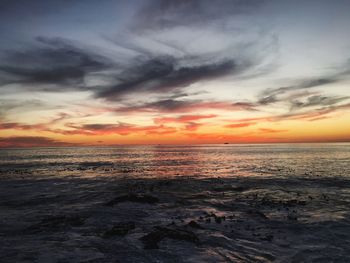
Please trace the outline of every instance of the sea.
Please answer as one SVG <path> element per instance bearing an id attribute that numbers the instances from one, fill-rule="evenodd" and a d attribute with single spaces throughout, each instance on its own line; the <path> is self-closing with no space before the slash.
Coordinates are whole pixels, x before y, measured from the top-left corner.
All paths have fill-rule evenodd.
<path id="1" fill-rule="evenodd" d="M 313 143 L 309 144 L 222 144 L 200 145 L 121 145 L 101 147 L 48 147 L 0 149 L 0 262 L 350 262 L 350 143 Z"/>

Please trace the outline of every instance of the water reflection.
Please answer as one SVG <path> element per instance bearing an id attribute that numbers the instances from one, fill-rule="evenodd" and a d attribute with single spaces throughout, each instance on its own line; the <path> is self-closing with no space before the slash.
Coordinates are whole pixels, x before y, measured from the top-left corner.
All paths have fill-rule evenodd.
<path id="1" fill-rule="evenodd" d="M 0 174 L 10 173 L 14 169 L 26 170 L 29 174 L 45 175 L 45 171 L 52 174 L 65 176 L 74 173 L 77 177 L 94 176 L 124 176 L 137 177 L 150 177 L 165 178 L 182 176 L 199 177 L 265 176 L 275 176 L 279 177 L 305 175 L 326 177 L 339 176 L 346 176 L 350 166 L 350 148 L 348 144 L 309 144 L 291 145 L 286 144 L 282 145 L 209 145 L 187 146 L 129 146 L 107 147 L 59 148 L 11 149 L 0 149 Z"/>

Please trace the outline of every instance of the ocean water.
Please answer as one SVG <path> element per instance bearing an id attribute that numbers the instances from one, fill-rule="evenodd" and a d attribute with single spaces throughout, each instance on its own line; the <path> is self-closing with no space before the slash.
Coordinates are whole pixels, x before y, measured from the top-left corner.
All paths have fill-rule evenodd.
<path id="1" fill-rule="evenodd" d="M 350 176 L 350 144 L 344 143 L 335 144 L 271 144 L 249 145 L 226 145 L 166 146 L 132 146 L 98 147 L 39 148 L 21 149 L 0 149 L 0 175 L 14 174 L 24 172 L 23 176 L 65 176 L 70 175 L 81 178 L 98 176 L 144 178 L 170 178 L 183 176 L 185 177 L 202 178 L 246 176 L 299 177 L 345 177 Z"/>
<path id="2" fill-rule="evenodd" d="M 0 149 L 0 262 L 350 262 L 350 143 L 330 143 L 326 144 L 199 145 L 192 146 L 180 145 L 44 148 L 18 149 Z"/>

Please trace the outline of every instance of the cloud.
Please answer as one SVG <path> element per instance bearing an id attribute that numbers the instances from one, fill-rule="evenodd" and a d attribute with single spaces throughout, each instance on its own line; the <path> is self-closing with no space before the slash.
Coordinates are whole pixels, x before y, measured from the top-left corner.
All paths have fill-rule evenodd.
<path id="1" fill-rule="evenodd" d="M 209 114 L 207 115 L 183 115 L 175 117 L 164 117 L 154 118 L 154 122 L 157 123 L 184 123 L 196 121 L 210 118 L 214 118 L 218 116 L 214 114 Z"/>
<path id="2" fill-rule="evenodd" d="M 204 125 L 203 123 L 189 122 L 187 123 L 186 124 L 183 130 L 188 131 L 195 131 L 200 128 L 200 127 Z"/>
<path id="3" fill-rule="evenodd" d="M 282 141 L 280 140 L 275 140 L 268 137 L 265 137 L 263 133 L 258 135 L 254 133 L 248 133 L 236 135 L 228 134 L 206 133 L 205 133 L 188 132 L 186 135 L 191 138 L 193 142 L 200 143 L 254 143 L 267 142 L 278 141 Z"/>
<path id="4" fill-rule="evenodd" d="M 256 10 L 265 1 L 251 0 L 193 0 L 189 1 L 183 0 L 174 1 L 170 0 L 152 0 L 147 3 L 136 15 L 131 28 L 138 31 L 143 30 L 167 29 L 179 26 L 200 25 L 211 23 L 230 18 L 235 15 L 246 14 Z"/>
<path id="5" fill-rule="evenodd" d="M 264 90 L 259 94 L 257 104 L 262 105 L 266 105 L 278 102 L 287 100 L 295 97 L 295 95 L 300 96 L 308 95 L 309 90 L 314 88 L 331 84 L 336 83 L 341 81 L 350 74 L 350 64 L 348 61 L 344 66 L 332 73 L 327 75 L 316 78 L 312 78 L 300 80 L 295 80 L 296 84 L 288 86 L 276 88 L 269 88 Z M 305 91 L 290 95 L 290 93 L 297 92 L 301 90 Z"/>
<path id="6" fill-rule="evenodd" d="M 301 92 L 292 92 L 295 90 L 291 90 L 287 95 L 281 96 L 282 93 L 279 93 L 278 96 L 275 94 L 259 99 L 256 104 L 256 107 L 269 105 L 275 103 L 284 103 L 288 107 L 290 111 L 295 111 L 302 110 L 306 108 L 317 107 L 321 108 L 325 106 L 335 106 L 341 102 L 350 99 L 350 96 L 335 96 L 321 95 L 316 92 L 303 91 Z"/>
<path id="7" fill-rule="evenodd" d="M 276 122 L 288 120 L 301 120 L 314 121 L 327 118 L 329 117 L 329 114 L 340 111 L 341 110 L 349 110 L 350 108 L 350 103 L 344 103 L 346 104 L 328 106 L 316 109 L 309 110 L 305 112 L 290 112 L 285 114 L 281 114 L 272 116 L 259 117 L 251 118 L 244 118 L 236 120 L 236 122 L 243 122 L 241 123 L 248 122 Z"/>
<path id="8" fill-rule="evenodd" d="M 254 122 L 244 122 L 242 123 L 234 123 L 226 125 L 224 126 L 227 128 L 241 128 L 251 126 L 257 124 Z"/>
<path id="9" fill-rule="evenodd" d="M 168 127 L 163 125 L 158 125 L 142 126 L 131 124 L 126 123 L 110 124 L 85 124 L 79 125 L 71 123 L 66 125 L 67 128 L 72 128 L 69 130 L 64 130 L 58 129 L 51 131 L 54 132 L 66 135 L 104 135 L 117 134 L 125 136 L 131 134 L 137 133 L 150 134 L 167 134 L 174 133 L 178 130 L 172 127 Z"/>
<path id="10" fill-rule="evenodd" d="M 306 101 L 294 100 L 291 101 L 291 110 L 295 110 L 309 107 L 318 106 L 331 106 L 339 103 L 350 98 L 349 96 L 342 97 L 338 96 L 328 96 L 314 95 L 307 98 Z"/>
<path id="11" fill-rule="evenodd" d="M 119 101 L 126 96 L 135 94 L 144 93 L 148 94 L 181 93 L 183 89 L 194 83 L 212 80 L 227 76 L 236 76 L 255 66 L 250 57 L 226 57 L 205 54 L 182 57 L 178 57 L 173 54 L 148 54 L 129 59 L 127 63 L 119 64 L 106 57 L 90 51 L 86 48 L 80 47 L 68 39 L 38 37 L 35 45 L 20 51 L 9 50 L 4 53 L 0 65 L 1 86 L 12 84 L 19 84 L 27 90 L 60 92 L 68 90 L 91 91 L 95 97 L 113 101 Z M 98 84 L 93 84 L 88 81 L 92 76 Z"/>
<path id="12" fill-rule="evenodd" d="M 261 5 L 263 1 L 247 0 L 182 1 L 154 0 L 146 2 L 145 6 L 135 15 L 132 24 L 126 32 L 106 38 L 119 48 L 132 53 L 130 63 L 120 72 L 115 75 L 116 84 L 106 88 L 102 88 L 96 93 L 96 97 L 118 102 L 127 95 L 141 93 L 147 94 L 158 93 L 170 93 L 176 91 L 180 91 L 194 83 L 203 83 L 214 79 L 246 77 L 266 72 L 266 57 L 270 56 L 276 45 L 276 38 L 255 28 L 249 27 L 243 23 L 236 23 L 235 18 L 250 13 Z"/>
<path id="13" fill-rule="evenodd" d="M 130 106 L 125 106 L 119 107 L 112 109 L 116 112 L 127 113 L 153 112 L 170 113 L 179 113 L 192 112 L 202 110 L 214 110 L 237 111 L 244 110 L 251 111 L 255 111 L 254 104 L 247 102 L 239 102 L 217 101 L 212 101 L 190 100 L 183 100 L 165 99 L 158 101 L 136 105 Z"/>
<path id="14" fill-rule="evenodd" d="M 289 92 L 294 92 L 299 90 L 312 88 L 332 83 L 337 80 L 325 79 L 312 79 L 310 80 L 306 80 L 296 85 L 284 87 L 281 87 L 273 89 L 269 88 L 264 90 L 259 94 L 257 103 L 261 105 L 266 105 L 286 100 L 286 98 L 282 97 L 281 96 Z M 302 95 L 306 93 L 302 93 L 301 95 Z"/>
<path id="15" fill-rule="evenodd" d="M 42 124 L 36 124 L 32 125 L 28 124 L 24 124 L 13 122 L 10 122 L 6 123 L 0 123 L 0 130 L 14 129 L 17 130 L 42 130 L 46 129 L 46 126 Z"/>
<path id="16" fill-rule="evenodd" d="M 68 119 L 72 118 L 73 116 L 64 112 L 60 112 L 62 113 L 58 113 L 57 117 L 52 118 L 51 120 L 43 123 L 29 124 L 22 123 L 16 122 L 3 122 L 5 121 L 0 122 L 0 130 L 29 130 L 35 130 L 41 132 L 52 132 L 56 133 L 56 130 L 51 128 L 50 126 L 61 122 Z M 90 116 L 85 114 L 86 115 L 81 115 L 78 117 Z"/>
<path id="17" fill-rule="evenodd" d="M 239 128 L 246 127 L 261 123 L 268 122 L 277 122 L 291 120 L 297 120 L 316 121 L 326 119 L 331 117 L 330 114 L 344 110 L 350 110 L 350 103 L 338 104 L 341 101 L 348 99 L 347 97 L 338 97 L 316 96 L 311 96 L 304 102 L 295 102 L 295 106 L 299 109 L 307 109 L 306 111 L 291 111 L 287 113 L 269 116 L 247 118 L 243 118 L 231 121 L 231 123 L 224 126 L 226 128 Z M 314 106 L 319 108 L 309 109 L 308 108 Z"/>
<path id="18" fill-rule="evenodd" d="M 263 128 L 259 128 L 259 131 L 263 133 L 274 133 L 287 132 L 288 130 L 279 129 Z"/>
<path id="19" fill-rule="evenodd" d="M 47 105 L 40 100 L 26 100 L 6 99 L 0 99 L 0 121 L 5 121 L 5 120 L 9 113 L 10 112 L 12 111 L 17 113 L 21 111 L 25 111 L 26 112 L 41 108 L 48 107 Z"/>
<path id="20" fill-rule="evenodd" d="M 22 51 L 7 51 L 2 60 L 0 66 L 0 72 L 2 72 L 2 85 L 14 84 L 14 83 L 26 85 L 26 89 L 49 91 L 59 91 L 73 89 L 87 89 L 85 79 L 88 75 L 105 70 L 111 67 L 113 63 L 103 56 L 95 54 L 85 49 L 76 47 L 74 44 L 67 40 L 59 38 L 50 38 L 38 37 L 36 46 Z"/>
<path id="21" fill-rule="evenodd" d="M 204 125 L 203 123 L 199 123 L 196 121 L 200 121 L 205 119 L 209 119 L 217 117 L 218 116 L 213 114 L 209 114 L 207 115 L 183 115 L 175 117 L 162 117 L 154 118 L 154 123 L 158 124 L 177 123 L 182 124 L 184 125 L 183 130 L 190 131 L 194 131 Z"/>
<path id="22" fill-rule="evenodd" d="M 168 56 L 164 57 L 153 58 L 144 62 L 139 65 L 135 65 L 128 69 L 120 73 L 118 79 L 119 83 L 115 85 L 97 92 L 96 96 L 102 98 L 109 100 L 120 100 L 125 94 L 136 93 L 157 93 L 172 92 L 188 86 L 194 83 L 214 79 L 230 74 L 238 73 L 244 69 L 234 61 L 230 60 L 209 63 L 196 66 L 181 66 L 179 61 L 172 57 Z"/>
<path id="23" fill-rule="evenodd" d="M 62 146 L 68 146 L 77 145 L 75 144 L 69 143 L 55 140 L 55 139 L 50 138 L 46 137 L 34 136 L 14 136 L 10 137 L 0 137 L 0 147 L 44 147 L 49 146 L 47 147 Z"/>
<path id="24" fill-rule="evenodd" d="M 55 119 L 54 117 L 48 124 L 50 124 L 48 125 L 58 123 L 64 120 L 68 119 L 72 117 L 72 115 L 64 112 L 58 113 L 58 115 Z M 86 115 L 84 116 L 90 116 L 88 115 L 84 114 Z"/>
<path id="25" fill-rule="evenodd" d="M 107 124 L 82 124 L 66 123 L 65 127 L 69 129 L 57 129 L 49 127 L 52 125 L 67 119 L 71 118 L 71 115 L 64 113 L 60 113 L 57 117 L 46 123 L 32 124 L 27 124 L 15 122 L 8 122 L 0 123 L 0 130 L 20 130 L 24 131 L 29 130 L 35 130 L 41 132 L 48 132 L 66 135 L 105 135 L 112 134 L 127 135 L 135 133 L 154 134 L 168 134 L 176 132 L 177 128 L 165 126 L 164 124 L 171 123 L 183 123 L 186 130 L 194 130 L 202 125 L 195 122 L 204 119 L 213 118 L 217 115 L 185 115 L 177 117 L 163 117 L 154 119 L 154 123 L 158 125 L 141 126 L 127 123 Z"/>
<path id="26" fill-rule="evenodd" d="M 89 91 L 94 98 L 120 102 L 130 97 L 134 98 L 138 95 L 149 95 L 182 92 L 186 88 L 195 83 L 201 83 L 224 77 L 236 77 L 251 71 L 261 64 L 262 58 L 258 53 L 268 53 L 265 44 L 260 45 L 263 40 L 261 31 L 247 34 L 249 39 L 242 38 L 241 25 L 236 25 L 232 20 L 236 15 L 249 14 L 260 6 L 262 1 L 254 0 L 201 0 L 184 1 L 153 0 L 131 5 L 137 12 L 131 24 L 125 23 L 125 30 L 118 30 L 119 34 L 115 36 L 108 34 L 103 37 L 114 43 L 113 56 L 105 56 L 103 48 L 93 50 L 77 43 L 63 38 L 37 37 L 34 45 L 29 45 L 21 50 L 7 50 L 3 52 L 0 67 L 1 85 L 18 84 L 16 88 L 25 90 L 62 92 L 67 91 Z M 188 33 L 168 30 L 180 26 L 184 26 L 192 32 L 204 36 L 209 36 L 207 40 L 219 40 L 207 45 L 198 45 L 192 43 L 196 48 L 189 49 Z M 35 1 L 31 4 L 21 3 L 21 13 L 24 5 L 39 10 L 39 6 L 45 10 L 51 6 L 43 1 Z M 16 10 L 17 4 L 4 4 L 4 9 Z M 58 6 L 68 8 L 75 3 L 66 3 Z M 145 28 L 152 30 L 152 33 L 144 33 Z M 202 26 L 208 22 L 212 26 Z M 225 20 L 231 22 L 219 24 Z"/>
<path id="27" fill-rule="evenodd" d="M 19 16 L 27 15 L 29 16 L 34 14 L 37 15 L 44 15 L 48 13 L 54 13 L 58 11 L 57 9 L 66 8 L 64 7 L 69 7 L 68 1 L 45 0 L 35 0 L 29 1 L 23 0 L 9 1 L 5 0 L 0 2 L 0 12 L 1 16 L 12 15 Z"/>

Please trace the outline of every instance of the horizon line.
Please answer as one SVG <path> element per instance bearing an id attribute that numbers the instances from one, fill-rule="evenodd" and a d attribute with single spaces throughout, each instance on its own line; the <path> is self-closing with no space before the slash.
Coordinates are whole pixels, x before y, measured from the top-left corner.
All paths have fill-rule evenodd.
<path id="1" fill-rule="evenodd" d="M 163 143 L 151 144 L 153 143 L 145 144 L 109 144 L 103 145 L 91 144 L 85 145 L 87 144 L 64 145 L 44 145 L 22 146 L 8 146 L 4 147 L 0 146 L 0 149 L 13 149 L 36 148 L 74 148 L 81 147 L 79 148 L 88 147 L 109 147 L 132 146 L 189 146 L 222 145 L 274 145 L 281 144 L 279 145 L 288 144 L 349 144 L 350 140 L 346 141 L 309 141 L 287 142 L 239 142 L 241 143 L 236 142 L 214 143 L 187 143 L 180 144 L 182 143 Z"/>

